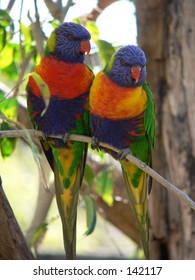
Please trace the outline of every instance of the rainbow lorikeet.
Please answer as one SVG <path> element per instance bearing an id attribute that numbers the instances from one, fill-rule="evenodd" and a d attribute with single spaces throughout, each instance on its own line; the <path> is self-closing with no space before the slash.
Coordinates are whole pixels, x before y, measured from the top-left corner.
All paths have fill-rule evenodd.
<path id="1" fill-rule="evenodd" d="M 90 126 L 92 135 L 96 143 L 103 142 L 111 145 L 121 150 L 118 156 L 115 152 L 110 152 L 115 158 L 117 157 L 120 161 L 126 184 L 128 195 L 132 210 L 136 219 L 140 234 L 142 244 L 146 258 L 149 258 L 149 251 L 148 247 L 149 237 L 148 205 L 147 198 L 148 192 L 147 181 L 147 177 L 145 173 L 133 164 L 125 160 L 125 156 L 130 152 L 137 158 L 146 163 L 151 163 L 152 152 L 154 145 L 155 123 L 154 100 L 149 86 L 146 81 L 146 58 L 144 52 L 136 46 L 127 45 L 119 49 L 112 57 L 103 70 L 98 73 L 95 78 L 90 91 L 89 103 L 90 109 Z"/>
<path id="2" fill-rule="evenodd" d="M 42 131 L 47 136 L 42 141 L 42 145 L 47 158 L 54 172 L 57 203 L 62 222 L 64 242 L 67 259 L 76 259 L 76 226 L 77 206 L 79 191 L 83 177 L 87 151 L 87 145 L 80 142 L 68 140 L 68 135 L 71 134 L 89 135 L 89 118 L 88 101 L 89 91 L 94 76 L 92 72 L 84 62 L 85 53 L 90 51 L 90 34 L 84 27 L 78 24 L 66 22 L 57 27 L 51 34 L 46 44 L 44 55 L 41 60 L 39 65 L 33 71 L 40 76 L 49 89 L 50 98 L 48 106 L 45 111 L 45 104 L 43 94 L 33 76 L 30 77 L 27 86 L 27 97 L 28 111 L 35 128 Z M 64 139 L 49 138 L 50 135 L 65 135 Z"/>

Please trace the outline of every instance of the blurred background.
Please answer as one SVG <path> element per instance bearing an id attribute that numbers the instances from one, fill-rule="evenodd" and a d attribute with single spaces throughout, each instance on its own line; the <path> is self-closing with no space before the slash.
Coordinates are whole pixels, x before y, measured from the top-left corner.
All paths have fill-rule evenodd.
<path id="1" fill-rule="evenodd" d="M 154 94 L 156 106 L 156 144 L 154 156 L 154 169 L 195 200 L 195 131 L 194 127 L 195 115 L 195 81 L 192 69 L 195 64 L 195 21 L 194 17 L 195 5 L 193 0 L 186 1 L 162 0 L 153 1 L 107 0 L 103 1 L 89 0 L 74 1 L 52 0 L 5 0 L 0 2 L 0 112 L 13 121 L 18 121 L 17 125 L 6 121 L 1 121 L 1 130 L 24 128 L 32 128 L 26 112 L 25 74 L 30 72 L 38 63 L 43 53 L 45 43 L 52 30 L 64 21 L 74 21 L 85 25 L 92 35 L 91 43 L 92 49 L 85 62 L 97 73 L 101 69 L 119 47 L 128 44 L 137 44 L 146 52 L 148 79 Z M 79 201 L 77 235 L 77 253 L 79 259 L 142 259 L 143 255 L 137 230 L 128 202 L 121 171 L 118 163 L 102 153 L 97 153 L 90 150 L 88 158 L 84 182 Z M 0 173 L 4 190 L 28 244 L 34 256 L 40 259 L 55 259 L 64 258 L 61 224 L 54 197 L 53 176 L 36 138 L 29 142 L 25 139 L 11 139 L 3 138 L 1 142 Z M 195 259 L 195 216 L 189 206 L 185 205 L 155 181 L 150 195 L 151 253 L 152 259 Z M 0 242 L 0 252 L 4 244 Z M 1 236 L 5 232 L 1 228 Z"/>

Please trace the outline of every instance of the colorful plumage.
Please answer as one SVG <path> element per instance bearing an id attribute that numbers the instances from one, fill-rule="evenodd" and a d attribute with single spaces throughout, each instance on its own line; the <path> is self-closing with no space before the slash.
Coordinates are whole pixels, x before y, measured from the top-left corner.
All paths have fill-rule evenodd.
<path id="1" fill-rule="evenodd" d="M 64 243 L 67 259 L 76 259 L 76 226 L 77 206 L 79 191 L 82 181 L 84 170 L 87 151 L 87 145 L 83 143 L 74 141 L 67 140 L 67 135 L 72 134 L 89 135 L 88 94 L 93 78 L 93 72 L 83 63 L 85 54 L 90 51 L 90 34 L 83 26 L 73 23 L 63 23 L 51 33 L 46 45 L 44 55 L 39 64 L 34 70 L 48 86 L 50 95 L 49 106 L 45 109 L 45 104 L 43 96 L 39 86 L 31 75 L 27 85 L 27 95 L 28 111 L 35 128 L 41 130 L 45 135 L 46 141 L 42 141 L 43 148 L 49 162 L 54 172 L 57 203 L 62 222 L 63 228 Z M 49 135 L 60 135 L 65 136 L 64 140 L 53 138 L 48 138 Z"/>
<path id="2" fill-rule="evenodd" d="M 111 145 L 121 150 L 120 156 L 113 152 L 110 153 L 116 158 L 119 158 L 127 187 L 127 191 L 132 210 L 136 219 L 139 230 L 143 248 L 146 258 L 149 258 L 149 251 L 148 247 L 149 237 L 148 205 L 147 198 L 148 193 L 147 182 L 147 177 L 145 173 L 137 167 L 124 159 L 127 152 L 131 152 L 135 156 L 142 161 L 151 164 L 152 151 L 154 146 L 155 123 L 154 100 L 149 86 L 146 82 L 146 60 L 144 52 L 139 47 L 127 45 L 121 48 L 115 53 L 103 70 L 99 72 L 95 78 L 90 91 L 89 103 L 90 109 L 90 122 L 91 132 L 96 142 L 103 142 Z"/>

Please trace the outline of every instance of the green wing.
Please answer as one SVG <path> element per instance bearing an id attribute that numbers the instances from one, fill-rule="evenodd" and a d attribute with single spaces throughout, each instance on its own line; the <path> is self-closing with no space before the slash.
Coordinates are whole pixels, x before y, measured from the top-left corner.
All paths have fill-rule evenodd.
<path id="1" fill-rule="evenodd" d="M 145 82 L 143 85 L 143 88 L 147 95 L 147 102 L 146 109 L 144 113 L 144 126 L 148 140 L 149 147 L 150 151 L 152 151 L 154 147 L 155 135 L 155 108 L 153 95 L 150 88 L 149 84 Z"/>
<path id="2" fill-rule="evenodd" d="M 152 168 L 153 155 L 152 157 L 154 147 L 155 137 L 155 108 L 153 95 L 150 88 L 149 84 L 145 82 L 143 85 L 143 88 L 147 95 L 147 102 L 146 109 L 144 113 L 144 126 L 148 143 L 149 150 L 148 159 L 148 165 Z M 150 193 L 152 186 L 152 179 L 149 175 L 148 180 L 148 193 Z"/>

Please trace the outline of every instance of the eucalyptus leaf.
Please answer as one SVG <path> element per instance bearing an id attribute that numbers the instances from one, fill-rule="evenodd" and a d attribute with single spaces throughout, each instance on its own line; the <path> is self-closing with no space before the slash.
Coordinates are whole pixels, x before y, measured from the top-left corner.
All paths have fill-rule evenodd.
<path id="1" fill-rule="evenodd" d="M 105 65 L 110 59 L 115 52 L 115 48 L 112 45 L 112 44 L 104 40 L 98 40 L 97 43 L 99 50 L 100 57 L 102 61 L 102 64 Z"/>
<path id="2" fill-rule="evenodd" d="M 60 24 L 60 22 L 56 19 L 54 19 L 48 22 L 52 25 L 52 26 L 54 29 L 58 27 Z"/>
<path id="3" fill-rule="evenodd" d="M 112 171 L 108 169 L 105 169 L 99 173 L 97 177 L 96 185 L 95 189 L 98 195 L 110 206 L 112 206 L 113 202 L 113 176 Z"/>
<path id="4" fill-rule="evenodd" d="M 43 116 L 45 113 L 49 105 L 50 97 L 50 91 L 48 86 L 44 81 L 41 76 L 34 72 L 32 72 L 28 74 L 23 78 L 26 79 L 28 77 L 32 77 L 36 83 L 39 88 L 40 92 L 42 93 L 43 99 L 45 103 L 45 108 L 42 113 L 41 115 Z"/>
<path id="5" fill-rule="evenodd" d="M 12 19 L 8 13 L 4 10 L 0 9 L 0 52 L 2 51 L 7 42 L 11 40 L 14 34 L 14 24 Z"/>
<path id="6" fill-rule="evenodd" d="M 0 54 L 0 69 L 3 69 L 7 67 L 13 62 L 13 58 L 14 50 L 13 45 L 9 43 L 7 43 Z"/>
<path id="7" fill-rule="evenodd" d="M 86 164 L 85 169 L 84 178 L 87 183 L 90 189 L 93 185 L 94 181 L 94 176 L 92 168 L 88 165 L 90 164 Z"/>
<path id="8" fill-rule="evenodd" d="M 86 236 L 90 235 L 94 230 L 95 229 L 96 221 L 96 204 L 94 200 L 91 196 L 87 195 L 83 195 L 84 203 L 85 201 L 86 212 L 87 228 L 86 232 L 83 234 Z"/>
<path id="9" fill-rule="evenodd" d="M 16 98 L 10 98 L 8 99 L 4 98 L 4 94 L 2 93 L 0 93 L 0 112 L 8 118 L 13 121 L 17 119 L 18 107 L 18 102 Z M 2 157 L 5 158 L 11 155 L 13 152 L 15 148 L 16 142 L 16 138 L 4 138 L 0 139 L 0 148 Z M 3 130 L 10 130 L 11 128 L 9 125 L 9 123 L 5 121 L 3 121 L 0 126 L 0 129 Z"/>
<path id="10" fill-rule="evenodd" d="M 23 44 L 25 51 L 26 55 L 30 52 L 32 51 L 33 43 L 32 45 L 33 38 L 32 38 L 30 26 L 26 26 L 22 23 L 20 23 L 20 28 L 21 34 L 23 38 Z"/>
<path id="11" fill-rule="evenodd" d="M 87 21 L 86 26 L 87 30 L 90 32 L 92 40 L 94 43 L 98 43 L 97 42 L 99 39 L 99 30 L 95 22 L 93 21 Z"/>
<path id="12" fill-rule="evenodd" d="M 17 81 L 18 79 L 18 69 L 16 64 L 14 60 L 16 59 L 14 59 L 11 64 L 6 67 L 2 69 L 1 68 L 1 73 L 6 76 L 10 79 L 14 81 Z"/>

